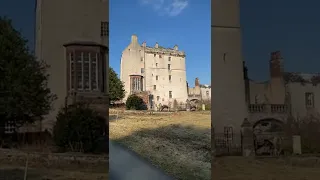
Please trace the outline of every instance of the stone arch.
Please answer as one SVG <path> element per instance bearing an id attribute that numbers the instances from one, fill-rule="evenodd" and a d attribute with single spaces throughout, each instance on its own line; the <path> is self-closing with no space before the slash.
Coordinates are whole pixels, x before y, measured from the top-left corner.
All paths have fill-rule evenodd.
<path id="1" fill-rule="evenodd" d="M 254 148 L 256 155 L 267 155 L 276 156 L 281 154 L 283 150 L 282 149 L 284 136 L 285 124 L 283 121 L 273 118 L 265 118 L 260 120 L 259 120 L 253 124 L 253 130 Z"/>

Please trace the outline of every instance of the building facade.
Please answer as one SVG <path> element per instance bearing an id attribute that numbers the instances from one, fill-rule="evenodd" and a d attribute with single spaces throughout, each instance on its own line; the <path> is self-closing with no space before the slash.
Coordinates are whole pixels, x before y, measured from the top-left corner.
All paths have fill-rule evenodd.
<path id="1" fill-rule="evenodd" d="M 286 106 L 288 110 L 285 112 L 294 119 L 300 119 L 312 116 L 320 118 L 319 114 L 320 112 L 320 83 L 320 73 L 308 73 L 286 72 L 284 71 L 283 62 L 283 58 L 279 50 L 271 53 L 270 62 L 269 60 L 270 68 L 270 80 L 263 82 L 257 82 L 250 79 L 249 88 L 249 97 L 250 95 L 249 103 L 252 107 L 255 105 L 268 104 L 281 105 Z"/>
<path id="2" fill-rule="evenodd" d="M 36 5 L 35 52 L 38 59 L 46 62 L 50 67 L 47 72 L 50 76 L 48 85 L 52 92 L 56 94 L 58 99 L 54 103 L 53 109 L 41 124 L 41 130 L 47 129 L 50 130 L 60 108 L 67 104 L 81 100 L 83 101 L 87 100 L 92 102 L 108 103 L 108 73 L 109 31 L 109 1 L 107 0 L 50 0 L 37 0 Z"/>
<path id="3" fill-rule="evenodd" d="M 124 100 L 125 102 L 130 94 L 145 92 L 147 92 L 150 101 L 149 108 L 155 107 L 159 104 L 164 105 L 172 104 L 175 99 L 179 103 L 185 103 L 188 98 L 186 75 L 186 56 L 184 52 L 179 50 L 177 44 L 172 48 L 165 48 L 156 43 L 154 47 L 147 46 L 146 42 L 139 44 L 137 35 L 132 35 L 130 44 L 123 50 L 121 58 L 121 63 L 120 78 L 123 83 L 126 92 Z"/>
<path id="4" fill-rule="evenodd" d="M 247 118 L 248 114 L 245 98 L 245 87 L 243 67 L 242 46 L 241 38 L 240 15 L 239 0 L 212 0 L 211 3 L 211 43 L 212 81 L 212 100 L 212 127 L 215 133 L 229 133 L 229 131 L 240 132 L 241 125 L 245 118 Z M 228 132 L 224 131 L 229 128 Z"/>
<path id="5" fill-rule="evenodd" d="M 193 100 L 200 101 L 211 101 L 211 87 L 210 85 L 206 85 L 200 84 L 199 78 L 196 78 L 194 87 L 189 87 L 189 84 L 188 87 L 188 98 L 191 102 Z"/>

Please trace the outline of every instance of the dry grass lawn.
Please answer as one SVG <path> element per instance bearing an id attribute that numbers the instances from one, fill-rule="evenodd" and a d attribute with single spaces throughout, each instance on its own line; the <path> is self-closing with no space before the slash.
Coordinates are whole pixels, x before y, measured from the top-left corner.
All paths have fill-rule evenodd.
<path id="1" fill-rule="evenodd" d="M 320 158 L 314 157 L 289 157 L 281 159 L 271 158 L 259 159 L 255 158 L 233 157 L 220 157 L 215 160 L 213 164 L 212 175 L 212 179 L 227 180 L 292 180 L 320 180 Z"/>
<path id="2" fill-rule="evenodd" d="M 118 120 L 110 120 L 109 126 L 109 135 L 111 139 L 120 143 L 128 147 L 150 161 L 156 166 L 163 170 L 177 179 L 190 180 L 206 180 L 211 179 L 211 158 L 210 154 L 211 144 L 211 116 L 210 112 L 181 112 L 170 114 L 165 113 L 149 115 L 151 114 L 120 114 Z"/>

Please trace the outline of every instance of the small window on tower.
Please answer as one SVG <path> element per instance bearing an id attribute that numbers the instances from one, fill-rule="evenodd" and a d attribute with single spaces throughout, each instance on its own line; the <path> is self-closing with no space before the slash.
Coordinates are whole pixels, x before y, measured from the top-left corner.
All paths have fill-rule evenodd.
<path id="1" fill-rule="evenodd" d="M 101 29 L 100 36 L 103 37 L 109 36 L 109 23 L 107 22 L 101 22 Z"/>
<path id="2" fill-rule="evenodd" d="M 156 54 L 154 54 L 154 57 L 156 57 Z"/>
<path id="3" fill-rule="evenodd" d="M 171 57 L 168 57 L 168 61 L 171 61 Z"/>
<path id="4" fill-rule="evenodd" d="M 157 101 L 161 100 L 160 99 L 160 96 L 157 96 Z"/>
<path id="5" fill-rule="evenodd" d="M 156 63 L 156 68 L 158 65 L 158 63 Z"/>
<path id="6" fill-rule="evenodd" d="M 141 73 L 144 73 L 145 72 L 143 67 L 142 69 L 141 67 Z"/>
<path id="7" fill-rule="evenodd" d="M 171 81 L 171 75 L 169 75 L 169 81 Z"/>
<path id="8" fill-rule="evenodd" d="M 171 64 L 168 64 L 168 70 L 171 70 Z"/>
<path id="9" fill-rule="evenodd" d="M 156 80 L 158 80 L 158 76 L 156 76 Z"/>
<path id="10" fill-rule="evenodd" d="M 169 91 L 169 98 L 172 98 L 172 91 Z"/>
<path id="11" fill-rule="evenodd" d="M 159 55 L 159 58 L 162 58 L 162 55 Z"/>
<path id="12" fill-rule="evenodd" d="M 153 89 L 156 90 L 156 85 L 155 86 L 154 84 Z"/>

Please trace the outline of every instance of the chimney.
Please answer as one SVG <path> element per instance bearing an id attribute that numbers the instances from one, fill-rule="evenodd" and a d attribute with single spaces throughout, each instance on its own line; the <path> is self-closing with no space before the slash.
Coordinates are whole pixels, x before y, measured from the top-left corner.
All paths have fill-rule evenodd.
<path id="1" fill-rule="evenodd" d="M 200 85 L 199 78 L 196 78 L 195 81 L 195 87 L 199 87 Z"/>
<path id="2" fill-rule="evenodd" d="M 156 48 L 158 48 L 159 47 L 158 42 L 156 42 L 155 47 Z"/>
<path id="3" fill-rule="evenodd" d="M 174 47 L 174 50 L 178 51 L 178 46 L 176 44 Z"/>
<path id="4" fill-rule="evenodd" d="M 271 58 L 269 64 L 270 62 L 270 74 L 271 78 L 280 77 L 284 76 L 283 75 L 283 59 L 281 55 L 281 52 L 280 51 L 276 51 L 271 53 Z"/>
<path id="5" fill-rule="evenodd" d="M 144 41 L 142 45 L 144 47 L 146 47 L 146 42 Z"/>
<path id="6" fill-rule="evenodd" d="M 134 33 L 131 37 L 131 43 L 133 44 L 137 44 L 138 42 L 138 38 Z"/>

